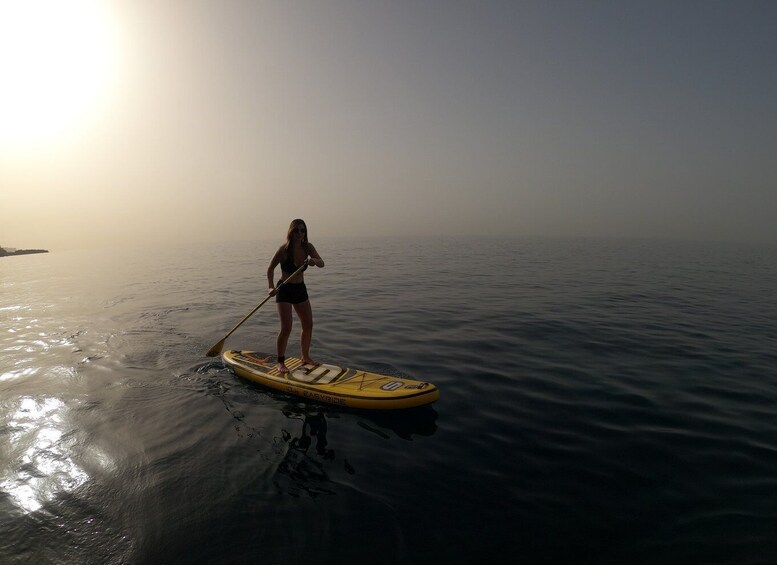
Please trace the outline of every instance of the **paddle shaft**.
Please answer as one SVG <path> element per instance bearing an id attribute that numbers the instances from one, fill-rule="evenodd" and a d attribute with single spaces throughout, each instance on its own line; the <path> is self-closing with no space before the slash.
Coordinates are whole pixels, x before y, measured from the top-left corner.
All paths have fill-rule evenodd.
<path id="1" fill-rule="evenodd" d="M 207 352 L 206 356 L 213 357 L 220 353 L 227 338 L 233 333 L 247 320 L 267 302 L 273 295 L 268 295 L 262 302 L 247 315 L 228 333 L 216 344 Z M 276 288 L 276 291 L 286 284 L 291 279 L 302 271 L 307 265 L 307 256 L 302 265 L 290 276 L 280 282 Z"/>

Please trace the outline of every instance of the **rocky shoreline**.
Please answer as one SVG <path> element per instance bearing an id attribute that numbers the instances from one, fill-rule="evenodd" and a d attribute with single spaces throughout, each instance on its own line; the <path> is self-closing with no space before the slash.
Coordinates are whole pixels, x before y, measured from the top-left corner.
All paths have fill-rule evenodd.
<path id="1" fill-rule="evenodd" d="M 20 255 L 24 255 L 42 253 L 48 253 L 48 250 L 36 249 L 23 250 L 23 249 L 13 251 L 13 252 L 6 251 L 4 248 L 0 247 L 0 257 Z"/>

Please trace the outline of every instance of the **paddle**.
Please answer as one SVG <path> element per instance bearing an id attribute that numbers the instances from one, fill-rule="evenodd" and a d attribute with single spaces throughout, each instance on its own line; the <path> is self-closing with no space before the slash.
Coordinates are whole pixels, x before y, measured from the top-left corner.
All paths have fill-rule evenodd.
<path id="1" fill-rule="evenodd" d="M 213 357 L 220 354 L 227 338 L 235 331 L 262 306 L 272 297 L 269 294 L 263 301 L 246 316 L 227 334 L 206 353 L 206 356 Z M 281 282 L 276 288 L 276 290 L 281 288 L 284 284 L 303 270 L 307 264 L 308 259 L 306 258 L 302 265 L 289 277 Z"/>

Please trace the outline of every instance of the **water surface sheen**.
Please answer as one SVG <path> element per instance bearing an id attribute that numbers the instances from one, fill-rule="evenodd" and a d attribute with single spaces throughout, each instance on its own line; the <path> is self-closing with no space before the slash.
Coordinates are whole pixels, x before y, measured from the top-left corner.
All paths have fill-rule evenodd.
<path id="1" fill-rule="evenodd" d="M 450 238 L 431 240 L 316 240 L 327 267 L 305 273 L 316 318 L 314 353 L 319 360 L 435 382 L 442 398 L 431 408 L 397 413 L 356 412 L 310 403 L 244 382 L 204 353 L 264 298 L 266 263 L 278 242 L 207 245 L 170 249 L 75 251 L 0 259 L 0 563 L 311 563 L 458 563 L 478 561 L 544 563 L 773 563 L 777 556 L 777 254 L 776 249 L 734 245 L 592 240 Z M 227 347 L 272 351 L 278 322 L 270 302 L 228 339 Z M 289 353 L 298 353 L 296 326 Z"/>

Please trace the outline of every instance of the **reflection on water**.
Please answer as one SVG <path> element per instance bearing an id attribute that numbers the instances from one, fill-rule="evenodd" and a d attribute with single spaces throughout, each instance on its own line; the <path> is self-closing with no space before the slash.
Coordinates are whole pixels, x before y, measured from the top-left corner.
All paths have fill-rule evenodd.
<path id="1" fill-rule="evenodd" d="M 356 475 L 356 470 L 340 448 L 336 449 L 330 445 L 327 435 L 329 420 L 326 415 L 334 415 L 339 426 L 349 427 L 354 424 L 375 434 L 384 441 L 392 438 L 388 431 L 403 439 L 411 440 L 413 435 L 433 435 L 436 430 L 437 413 L 430 407 L 396 411 L 364 411 L 342 410 L 335 407 L 299 403 L 286 405 L 282 411 L 283 415 L 290 420 L 298 422 L 293 431 L 283 430 L 281 440 L 285 446 L 284 458 L 278 467 L 279 476 L 276 485 L 287 494 L 295 496 L 305 493 L 312 497 L 324 494 L 336 494 L 338 481 L 331 477 L 332 473 L 341 469 L 348 475 Z"/>
<path id="2" fill-rule="evenodd" d="M 38 368 L 34 367 L 26 367 L 15 370 L 0 373 L 0 382 L 13 380 L 18 379 L 22 379 L 26 377 L 31 377 L 39 372 Z"/>
<path id="3" fill-rule="evenodd" d="M 286 417 L 301 423 L 297 436 L 285 429 L 282 432 L 282 440 L 286 445 L 286 451 L 283 459 L 278 466 L 278 474 L 275 483 L 278 488 L 295 497 L 305 493 L 311 497 L 336 494 L 336 486 L 329 477 L 325 468 L 325 462 L 333 462 L 336 458 L 335 451 L 328 447 L 327 434 L 327 420 L 323 412 L 306 412 L 288 405 L 282 412 Z M 343 458 L 345 469 L 351 473 L 355 472 L 346 459 Z"/>
<path id="4" fill-rule="evenodd" d="M 70 458 L 76 441 L 63 431 L 63 420 L 64 402 L 55 398 L 38 399 L 23 397 L 18 400 L 17 406 L 3 410 L 2 428 L 7 430 L 6 444 L 2 446 L 3 464 L 0 487 L 20 509 L 26 512 L 34 512 L 58 493 L 72 491 L 87 481 L 90 476 Z"/>

